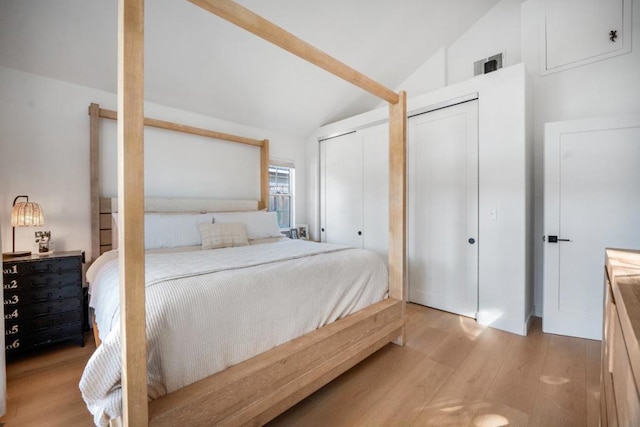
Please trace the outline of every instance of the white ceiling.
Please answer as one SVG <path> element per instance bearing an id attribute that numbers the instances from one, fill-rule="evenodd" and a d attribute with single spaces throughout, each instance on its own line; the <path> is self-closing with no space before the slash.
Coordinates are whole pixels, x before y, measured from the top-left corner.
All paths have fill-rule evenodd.
<path id="1" fill-rule="evenodd" d="M 322 125 L 374 108 L 380 101 L 371 95 L 232 25 L 184 0 L 155 0 L 146 2 L 145 41 L 145 98 L 150 101 L 247 125 L 298 136 L 305 137 Z M 438 49 L 451 44 L 499 0 L 270 0 L 238 0 L 241 4 L 392 89 L 400 84 Z M 0 65 L 112 92 L 116 91 L 117 0 L 0 0 Z"/>

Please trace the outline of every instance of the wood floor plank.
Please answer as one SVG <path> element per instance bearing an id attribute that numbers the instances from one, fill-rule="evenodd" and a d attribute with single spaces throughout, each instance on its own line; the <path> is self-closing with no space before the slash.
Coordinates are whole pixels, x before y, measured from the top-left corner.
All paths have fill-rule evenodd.
<path id="1" fill-rule="evenodd" d="M 472 338 L 475 338 L 482 334 L 488 327 L 480 325 L 473 319 L 444 312 L 437 312 L 431 314 L 435 317 L 429 322 L 431 327 L 443 330 L 450 333 L 466 335 Z M 436 311 L 432 309 L 427 309 L 431 311 Z"/>
<path id="2" fill-rule="evenodd" d="M 493 329 L 485 329 L 479 337 L 476 345 L 468 356 L 438 392 L 412 424 L 416 426 L 434 425 L 445 426 L 451 425 L 464 426 L 469 425 L 475 414 L 484 404 L 484 398 L 506 356 L 504 349 L 508 348 L 513 338 L 512 334 Z"/>
<path id="3" fill-rule="evenodd" d="M 586 350 L 586 394 L 587 424 L 588 427 L 598 427 L 599 423 L 600 407 L 599 403 L 600 399 L 600 386 L 601 356 L 601 341 L 591 340 L 587 340 L 585 344 Z"/>
<path id="4" fill-rule="evenodd" d="M 407 331 L 407 339 L 406 346 L 420 351 L 427 356 L 432 352 L 444 341 L 451 335 L 444 331 L 430 327 L 426 324 L 421 326 L 418 330 L 417 326 L 411 329 L 417 329 L 420 333 L 412 332 Z"/>
<path id="5" fill-rule="evenodd" d="M 570 337 L 551 335 L 536 398 L 530 417 L 530 425 L 537 427 L 568 427 L 572 426 L 581 427 L 586 426 L 586 401 L 585 344 L 586 340 Z"/>
<path id="6" fill-rule="evenodd" d="M 550 335 L 541 332 L 541 318 L 534 318 L 532 327 L 528 337 L 514 336 L 511 345 L 507 351 L 507 356 L 493 383 L 486 396 L 489 401 L 501 403 L 524 413 L 529 414 L 533 406 L 549 343 Z"/>
<path id="7" fill-rule="evenodd" d="M 419 360 L 403 381 L 396 382 L 394 386 L 388 389 L 382 398 L 366 412 L 362 412 L 354 425 L 363 426 L 408 426 L 418 416 L 437 391 L 451 375 L 453 369 L 426 358 Z"/>
<path id="8" fill-rule="evenodd" d="M 317 397 L 315 408 L 308 411 L 302 416 L 293 420 L 285 416 L 278 418 L 269 424 L 273 426 L 282 425 L 334 425 L 341 423 L 354 424 L 362 413 L 367 413 L 380 400 L 384 398 L 388 390 L 408 377 L 414 366 L 420 362 L 424 357 L 421 352 L 414 350 L 405 351 L 400 347 L 391 344 L 359 364 L 323 388 Z M 329 413 L 326 408 L 334 408 Z M 369 375 L 376 371 L 378 375 Z"/>
<path id="9" fill-rule="evenodd" d="M 429 358 L 432 360 L 455 369 L 459 367 L 472 351 L 476 344 L 475 337 L 471 337 L 467 335 L 462 335 L 455 333 L 457 334 L 449 334 L 439 343 L 432 343 L 432 350 L 427 353 Z"/>
<path id="10" fill-rule="evenodd" d="M 528 414 L 503 404 L 485 400 L 479 407 L 472 419 L 469 426 L 485 427 L 509 426 L 512 427 L 524 427 L 528 426 L 529 420 Z"/>

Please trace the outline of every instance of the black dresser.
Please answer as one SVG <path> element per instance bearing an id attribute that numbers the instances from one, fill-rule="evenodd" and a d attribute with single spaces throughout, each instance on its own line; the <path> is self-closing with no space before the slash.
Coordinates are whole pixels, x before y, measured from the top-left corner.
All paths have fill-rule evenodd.
<path id="1" fill-rule="evenodd" d="M 84 252 L 60 252 L 41 257 L 36 255 L 3 260 L 4 315 L 5 319 L 5 345 L 7 357 L 53 343 L 71 340 L 84 347 L 84 321 L 82 275 L 82 265 L 84 261 Z"/>

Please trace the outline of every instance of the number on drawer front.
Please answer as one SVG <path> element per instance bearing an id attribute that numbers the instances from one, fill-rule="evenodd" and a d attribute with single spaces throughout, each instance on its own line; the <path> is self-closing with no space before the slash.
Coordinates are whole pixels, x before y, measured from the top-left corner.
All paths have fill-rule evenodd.
<path id="1" fill-rule="evenodd" d="M 10 313 L 9 314 L 5 313 L 5 319 L 8 320 L 16 319 L 20 316 L 19 315 L 18 309 L 14 309 L 14 311 Z"/>
<path id="2" fill-rule="evenodd" d="M 13 295 L 11 298 L 7 299 L 4 300 L 4 304 L 7 305 L 14 305 L 19 303 L 19 298 L 17 295 Z"/>
<path id="3" fill-rule="evenodd" d="M 16 349 L 20 347 L 19 339 L 17 339 L 10 344 L 6 345 L 6 350 Z"/>
<path id="4" fill-rule="evenodd" d="M 5 275 L 9 275 L 18 274 L 17 267 L 17 265 L 13 265 L 12 267 L 7 268 L 3 268 L 3 272 Z"/>
<path id="5" fill-rule="evenodd" d="M 19 333 L 19 325 L 14 325 L 9 329 L 5 330 L 5 335 L 14 335 L 18 333 Z"/>
<path id="6" fill-rule="evenodd" d="M 2 286 L 5 290 L 16 289 L 18 288 L 18 283 L 16 280 L 12 280 L 10 283 L 6 283 Z"/>

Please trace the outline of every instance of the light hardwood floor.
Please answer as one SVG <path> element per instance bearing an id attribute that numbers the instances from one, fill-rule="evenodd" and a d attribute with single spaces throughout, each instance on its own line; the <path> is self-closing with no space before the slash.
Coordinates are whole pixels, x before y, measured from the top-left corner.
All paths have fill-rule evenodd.
<path id="1" fill-rule="evenodd" d="M 485 427 L 505 425 L 522 426 L 598 426 L 600 342 L 541 333 L 541 319 L 536 318 L 527 338 L 479 326 L 473 320 L 409 303 L 408 310 L 407 346 L 389 345 L 271 422 L 269 426 L 474 426 Z M 0 419 L 0 426 L 91 426 L 92 422 L 78 391 L 78 382 L 84 366 L 95 347 L 91 336 L 87 335 L 85 348 L 69 345 L 60 346 L 34 356 L 11 362 L 7 365 L 8 389 L 7 414 Z"/>

